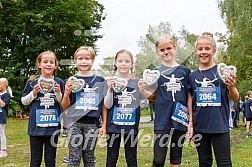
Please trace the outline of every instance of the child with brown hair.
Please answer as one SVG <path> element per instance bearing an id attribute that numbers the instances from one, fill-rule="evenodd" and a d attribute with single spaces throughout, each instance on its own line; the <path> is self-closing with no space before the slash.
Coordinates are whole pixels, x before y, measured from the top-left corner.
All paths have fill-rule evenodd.
<path id="1" fill-rule="evenodd" d="M 30 140 L 30 157 L 31 155 L 30 166 L 32 167 L 36 167 L 41 165 L 43 154 L 43 150 L 45 150 L 44 157 L 45 155 L 45 166 L 55 166 L 56 150 L 57 149 L 56 144 L 57 144 L 60 126 L 59 121 L 59 116 L 62 110 L 60 105 L 62 98 L 62 93 L 64 89 L 64 82 L 61 78 L 55 77 L 55 74 L 58 64 L 55 53 L 51 51 L 46 51 L 39 54 L 36 60 L 37 72 L 38 76 L 31 76 L 27 82 L 23 91 L 21 100 L 23 105 L 30 105 L 30 114 L 28 128 L 28 133 Z"/>

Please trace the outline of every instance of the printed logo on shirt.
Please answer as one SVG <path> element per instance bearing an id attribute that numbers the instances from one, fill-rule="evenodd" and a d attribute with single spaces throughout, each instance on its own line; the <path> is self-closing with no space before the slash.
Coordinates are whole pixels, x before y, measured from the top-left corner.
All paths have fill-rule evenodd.
<path id="1" fill-rule="evenodd" d="M 167 91 L 171 91 L 172 93 L 173 101 L 175 101 L 175 94 L 177 91 L 181 91 L 181 88 L 184 87 L 181 81 L 182 79 L 183 81 L 184 77 L 178 78 L 175 77 L 175 74 L 172 74 L 171 77 L 165 76 L 165 75 L 161 73 L 161 74 L 164 78 L 169 79 L 169 82 L 165 82 L 160 86 L 166 86 L 167 90 Z"/>

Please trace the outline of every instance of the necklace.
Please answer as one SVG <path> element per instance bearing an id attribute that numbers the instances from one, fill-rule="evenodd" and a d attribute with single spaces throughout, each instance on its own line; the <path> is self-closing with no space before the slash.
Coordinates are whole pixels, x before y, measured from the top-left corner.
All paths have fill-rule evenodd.
<path id="1" fill-rule="evenodd" d="M 213 66 L 213 68 L 212 66 L 210 70 L 211 74 L 215 77 L 213 78 L 215 79 L 211 80 L 202 73 L 202 70 L 199 69 L 200 74 L 204 77 L 203 79 L 203 81 L 205 77 L 207 79 L 209 83 L 211 82 L 212 83 L 217 80 L 218 82 L 217 86 L 218 85 L 220 85 L 220 83 L 218 79 L 220 77 L 217 77 L 217 72 L 216 70 L 216 74 L 212 71 L 215 66 Z M 205 71 L 207 71 L 206 69 Z"/>
<path id="2" fill-rule="evenodd" d="M 85 85 L 89 87 L 89 83 L 90 84 L 96 79 L 97 75 L 94 74 L 93 76 L 94 76 L 92 80 L 91 81 L 87 83 L 85 81 Z"/>
<path id="3" fill-rule="evenodd" d="M 169 67 L 165 70 L 161 72 L 161 74 L 166 73 L 164 72 L 170 71 L 174 69 L 175 71 L 175 67 L 176 67 L 180 66 L 178 65 L 170 67 Z M 165 67 L 167 67 L 166 65 Z"/>

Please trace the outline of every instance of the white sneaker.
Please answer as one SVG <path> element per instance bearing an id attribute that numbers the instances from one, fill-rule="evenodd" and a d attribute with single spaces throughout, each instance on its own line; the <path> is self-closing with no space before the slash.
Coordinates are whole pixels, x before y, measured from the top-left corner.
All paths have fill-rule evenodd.
<path id="1" fill-rule="evenodd" d="M 1 151 L 0 154 L 0 158 L 8 157 L 7 156 L 7 152 L 5 151 Z"/>

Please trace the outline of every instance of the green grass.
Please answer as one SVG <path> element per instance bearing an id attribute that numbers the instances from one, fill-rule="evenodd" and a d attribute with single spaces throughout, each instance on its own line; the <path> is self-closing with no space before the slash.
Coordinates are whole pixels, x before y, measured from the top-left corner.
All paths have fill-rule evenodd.
<path id="1" fill-rule="evenodd" d="M 27 128 L 28 120 L 20 120 L 9 118 L 5 130 L 6 135 L 7 139 L 7 148 L 8 158 L 0 158 L 0 167 L 8 167 L 12 166 L 19 167 L 25 167 L 29 166 L 30 155 L 29 146 L 29 139 L 27 133 Z M 252 160 L 252 138 L 245 138 L 245 129 L 242 124 L 240 127 L 231 131 L 231 139 L 232 161 L 234 167 L 250 167 Z M 149 127 L 140 128 L 139 142 L 138 151 L 138 161 L 139 167 L 150 167 L 152 162 L 153 154 L 152 140 L 153 138 L 153 123 L 150 123 Z M 182 166 L 187 167 L 197 167 L 198 162 L 196 149 L 192 147 L 190 143 L 186 143 L 183 150 Z M 95 155 L 96 153 L 97 160 L 96 167 L 104 167 L 105 162 L 106 158 L 106 149 L 105 144 L 106 142 L 104 138 L 99 138 L 97 145 Z M 63 161 L 63 157 L 68 156 L 68 151 L 66 139 L 64 136 L 59 139 L 59 146 L 57 152 L 57 167 L 66 167 L 67 165 Z M 118 162 L 118 167 L 126 167 L 123 147 L 121 147 Z M 169 162 L 169 154 L 168 152 L 166 167 Z M 212 166 L 216 166 L 215 164 Z"/>

